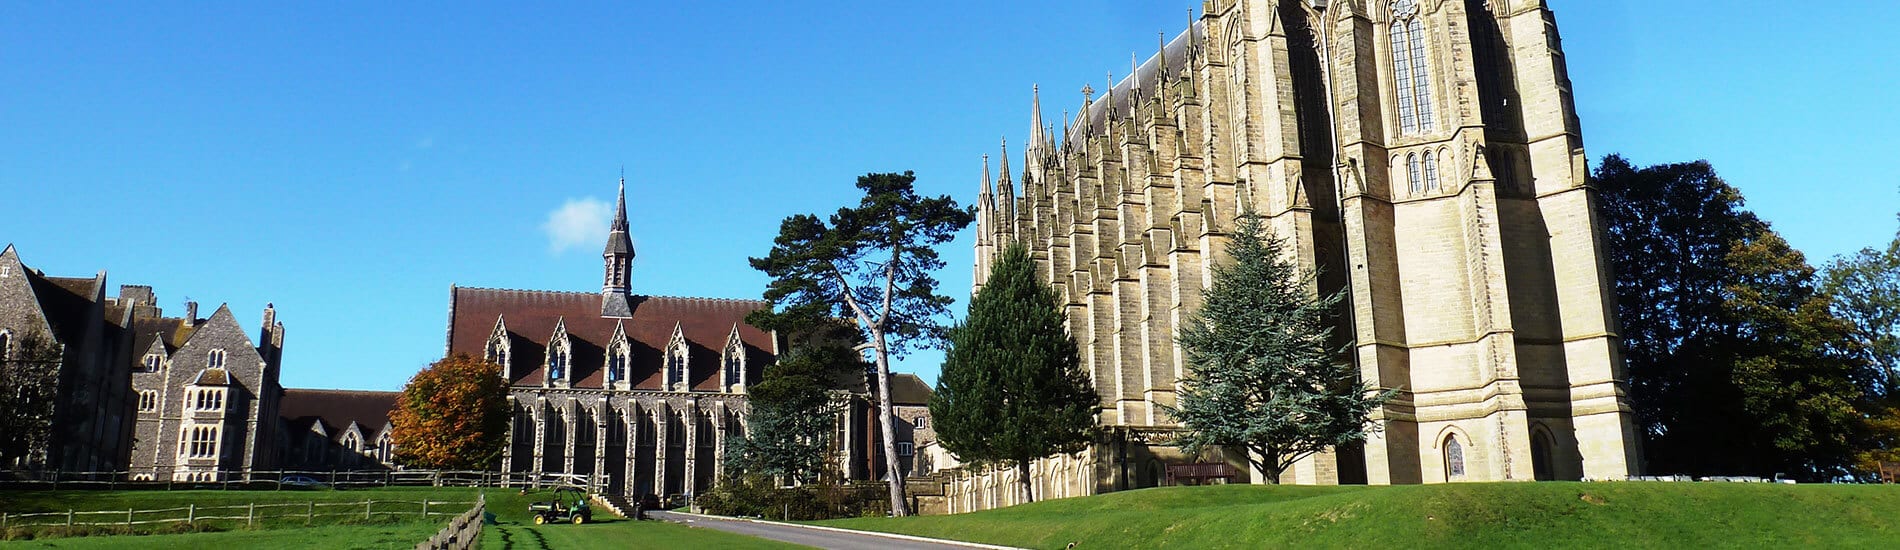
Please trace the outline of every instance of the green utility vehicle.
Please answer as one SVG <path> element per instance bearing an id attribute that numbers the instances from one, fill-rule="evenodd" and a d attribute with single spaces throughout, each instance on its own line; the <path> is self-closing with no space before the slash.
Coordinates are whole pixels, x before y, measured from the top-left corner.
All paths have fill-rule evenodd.
<path id="1" fill-rule="evenodd" d="M 591 519 L 591 510 L 586 493 L 575 487 L 559 487 L 554 492 L 550 501 L 530 502 L 529 510 L 534 516 L 533 522 L 538 525 L 551 523 L 568 522 L 577 525 L 585 523 Z"/>

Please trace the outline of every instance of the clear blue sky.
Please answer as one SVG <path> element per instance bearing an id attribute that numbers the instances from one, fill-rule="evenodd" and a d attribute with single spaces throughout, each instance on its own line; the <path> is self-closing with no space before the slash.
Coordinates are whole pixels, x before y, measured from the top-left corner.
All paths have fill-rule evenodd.
<path id="1" fill-rule="evenodd" d="M 1198 1 L 765 2 L 743 1 L 510 6 L 376 2 L 191 4 L 12 2 L 0 10 L 0 240 L 18 245 L 28 264 L 68 277 L 108 269 L 110 284 L 153 284 L 169 313 L 178 314 L 187 296 L 213 308 L 226 301 L 253 332 L 264 303 L 274 301 L 289 329 L 283 381 L 287 386 L 394 389 L 443 351 L 449 285 L 597 291 L 604 227 L 582 228 L 579 244 L 557 250 L 549 218 L 591 222 L 625 164 L 636 246 L 636 293 L 757 298 L 765 282 L 744 260 L 765 252 L 782 216 L 831 210 L 850 201 L 856 174 L 915 169 L 924 191 L 974 198 L 982 156 L 1027 134 L 1030 85 L 1041 82 L 1050 117 L 1081 104 L 1080 87 L 1127 71 L 1129 53 L 1152 54 L 1159 32 L 1177 33 Z M 1640 164 L 1707 158 L 1813 262 L 1892 238 L 1900 209 L 1898 48 L 1891 42 L 1900 14 L 1894 3 L 1809 4 L 1757 1 L 1550 0 L 1558 13 L 1591 157 L 1621 151 Z M 945 289 L 968 289 L 968 238 L 946 249 Z M 933 379 L 940 357 L 923 354 L 899 366 Z"/>

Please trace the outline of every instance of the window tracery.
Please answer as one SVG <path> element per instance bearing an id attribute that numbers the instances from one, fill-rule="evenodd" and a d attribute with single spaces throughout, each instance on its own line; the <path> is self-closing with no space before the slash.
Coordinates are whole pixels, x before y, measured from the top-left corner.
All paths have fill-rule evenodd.
<path id="1" fill-rule="evenodd" d="M 1390 40 L 1401 133 L 1407 135 L 1433 131 L 1435 127 L 1435 110 L 1432 102 L 1430 69 L 1425 44 L 1425 32 L 1416 0 L 1396 0 L 1392 5 L 1392 18 L 1390 30 Z"/>

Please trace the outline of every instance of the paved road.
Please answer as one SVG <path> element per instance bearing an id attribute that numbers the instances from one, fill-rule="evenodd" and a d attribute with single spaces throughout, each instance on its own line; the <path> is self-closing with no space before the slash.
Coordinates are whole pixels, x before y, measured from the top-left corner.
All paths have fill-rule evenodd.
<path id="1" fill-rule="evenodd" d="M 967 550 L 980 547 L 949 543 L 938 543 L 907 540 L 854 532 L 842 532 L 775 523 L 767 523 L 656 511 L 648 513 L 651 518 L 808 546 L 834 550 L 885 550 L 889 549 L 944 550 Z"/>

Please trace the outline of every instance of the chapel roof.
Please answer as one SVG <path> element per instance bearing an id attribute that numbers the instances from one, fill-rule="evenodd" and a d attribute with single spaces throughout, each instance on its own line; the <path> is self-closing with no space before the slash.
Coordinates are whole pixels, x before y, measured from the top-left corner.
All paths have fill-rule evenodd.
<path id="1" fill-rule="evenodd" d="M 661 389 L 660 370 L 669 341 L 677 325 L 689 346 L 689 386 L 698 391 L 717 391 L 721 382 L 716 375 L 728 337 L 736 327 L 747 354 L 747 380 L 757 380 L 757 372 L 772 361 L 774 345 L 772 334 L 744 323 L 747 314 L 770 307 L 765 301 L 630 295 L 630 318 L 603 318 L 600 313 L 601 293 L 521 290 L 457 287 L 452 289 L 449 352 L 481 357 L 499 318 L 509 331 L 511 352 L 509 377 L 516 386 L 540 386 L 545 378 L 545 351 L 558 323 L 565 325 L 572 348 L 570 377 L 574 388 L 604 388 L 605 352 L 619 323 L 625 329 L 630 345 L 631 381 L 636 389 Z"/>

